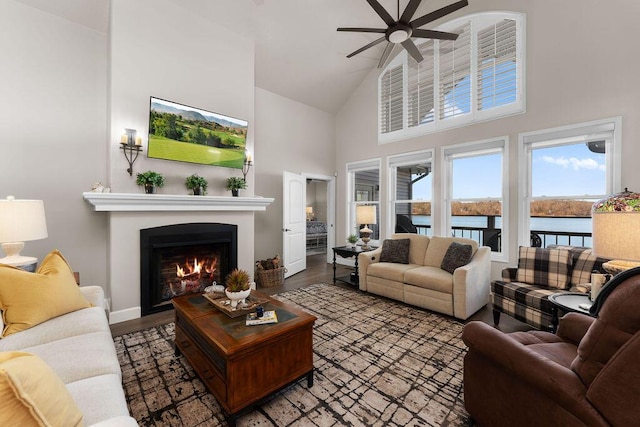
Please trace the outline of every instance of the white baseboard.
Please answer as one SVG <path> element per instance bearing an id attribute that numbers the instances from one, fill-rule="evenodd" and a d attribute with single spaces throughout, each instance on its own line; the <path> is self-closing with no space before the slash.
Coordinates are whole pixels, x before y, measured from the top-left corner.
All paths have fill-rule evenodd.
<path id="1" fill-rule="evenodd" d="M 133 307 L 125 310 L 113 311 L 109 313 L 109 324 L 113 324 L 135 319 L 141 318 L 141 307 Z"/>

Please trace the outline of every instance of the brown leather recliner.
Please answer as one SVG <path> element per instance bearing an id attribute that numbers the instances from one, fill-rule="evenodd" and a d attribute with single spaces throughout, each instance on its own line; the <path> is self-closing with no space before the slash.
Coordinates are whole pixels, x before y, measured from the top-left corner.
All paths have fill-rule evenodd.
<path id="1" fill-rule="evenodd" d="M 464 399 L 466 409 L 478 426 L 628 426 L 640 424 L 640 267 L 618 275 L 604 287 L 592 310 L 597 318 L 575 313 L 568 314 L 562 318 L 556 334 L 538 331 L 505 334 L 482 322 L 470 322 L 464 328 L 463 339 L 469 349 L 464 361 Z"/>

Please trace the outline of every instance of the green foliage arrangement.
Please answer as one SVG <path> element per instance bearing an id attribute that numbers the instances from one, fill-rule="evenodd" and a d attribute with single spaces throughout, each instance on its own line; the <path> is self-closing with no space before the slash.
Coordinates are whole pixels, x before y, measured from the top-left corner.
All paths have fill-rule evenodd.
<path id="1" fill-rule="evenodd" d="M 247 185 L 246 181 L 242 178 L 238 177 L 229 177 L 226 182 L 226 186 L 227 190 L 233 190 L 246 189 Z"/>
<path id="2" fill-rule="evenodd" d="M 355 234 L 350 234 L 347 239 L 349 243 L 354 244 L 358 241 L 358 236 Z"/>
<path id="3" fill-rule="evenodd" d="M 250 279 L 249 274 L 247 271 L 236 268 L 230 272 L 227 276 L 225 281 L 226 289 L 230 292 L 236 292 L 245 291 L 250 288 Z"/>
<path id="4" fill-rule="evenodd" d="M 194 194 L 199 188 L 203 194 L 206 194 L 208 184 L 205 178 L 202 177 L 197 174 L 194 174 L 187 177 L 185 183 L 186 189 L 194 190 Z"/>
<path id="5" fill-rule="evenodd" d="M 147 171 L 142 173 L 137 173 L 136 178 L 136 184 L 140 186 L 150 185 L 154 185 L 156 187 L 160 188 L 164 186 L 165 180 L 162 174 L 152 171 Z"/>

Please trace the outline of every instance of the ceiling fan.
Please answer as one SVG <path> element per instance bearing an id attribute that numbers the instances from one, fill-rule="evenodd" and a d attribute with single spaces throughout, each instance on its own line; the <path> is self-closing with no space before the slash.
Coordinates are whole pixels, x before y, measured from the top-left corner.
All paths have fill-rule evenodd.
<path id="1" fill-rule="evenodd" d="M 346 56 L 350 58 L 386 40 L 388 43 L 378 64 L 378 68 L 382 67 L 396 44 L 401 44 L 416 61 L 421 62 L 424 58 L 410 37 L 446 40 L 456 40 L 459 34 L 423 29 L 418 28 L 456 11 L 468 5 L 468 0 L 461 0 L 412 20 L 413 15 L 419 6 L 422 0 L 410 0 L 400 17 L 399 0 L 398 1 L 398 20 L 394 20 L 377 0 L 366 0 L 388 26 L 386 29 L 372 28 L 338 28 L 337 31 L 354 32 L 380 33 L 385 35 Z"/>

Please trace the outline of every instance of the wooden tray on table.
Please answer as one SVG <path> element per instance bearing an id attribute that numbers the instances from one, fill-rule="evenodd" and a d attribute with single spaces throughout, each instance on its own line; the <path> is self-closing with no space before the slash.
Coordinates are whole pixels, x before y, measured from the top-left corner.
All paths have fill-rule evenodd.
<path id="1" fill-rule="evenodd" d="M 270 301 L 268 299 L 257 297 L 252 291 L 249 297 L 245 299 L 246 303 L 243 307 L 240 302 L 235 309 L 231 308 L 230 300 L 224 294 L 216 293 L 204 293 L 203 297 L 207 299 L 212 305 L 227 315 L 232 318 L 243 316 L 251 312 L 255 311 L 256 307 L 257 307 Z"/>

